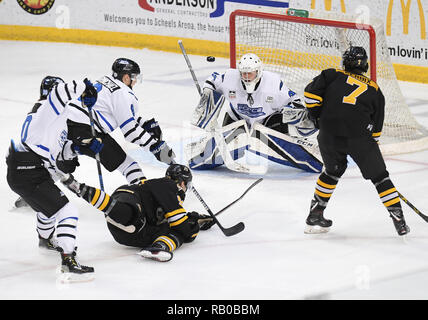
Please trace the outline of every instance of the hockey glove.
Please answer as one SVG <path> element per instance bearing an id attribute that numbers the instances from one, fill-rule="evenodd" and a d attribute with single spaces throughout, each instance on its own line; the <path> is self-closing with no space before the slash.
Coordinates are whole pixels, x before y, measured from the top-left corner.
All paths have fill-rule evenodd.
<path id="1" fill-rule="evenodd" d="M 209 229 L 215 224 L 214 220 L 211 216 L 207 215 L 203 215 L 199 214 L 198 221 L 198 222 L 200 229 L 204 231 Z"/>
<path id="2" fill-rule="evenodd" d="M 157 160 L 165 163 L 169 165 L 170 164 L 174 161 L 176 155 L 175 154 L 171 148 L 165 143 L 166 142 L 162 140 L 155 143 L 150 146 L 150 151 L 153 153 Z"/>
<path id="3" fill-rule="evenodd" d="M 94 106 L 97 100 L 97 90 L 90 81 L 86 78 L 85 78 L 83 82 L 84 82 L 86 86 L 85 90 L 82 94 L 81 97 L 83 105 L 90 109 Z"/>
<path id="4" fill-rule="evenodd" d="M 77 143 L 73 143 L 72 148 L 73 146 L 73 150 L 79 154 L 88 154 L 88 152 L 93 152 L 94 154 L 98 154 L 102 149 L 104 146 L 101 139 L 99 138 L 95 138 L 97 139 L 91 138 L 93 139 L 84 139 L 80 141 Z"/>
<path id="5" fill-rule="evenodd" d="M 141 127 L 146 131 L 156 140 L 162 140 L 162 132 L 160 127 L 157 121 L 153 118 L 149 120 L 148 120 L 141 124 Z M 140 116 L 137 120 L 140 124 L 142 120 Z"/>
<path id="6" fill-rule="evenodd" d="M 76 167 L 80 165 L 77 156 L 72 147 L 71 141 L 66 140 L 61 151 L 58 155 L 56 161 L 56 167 L 61 171 L 64 173 L 71 173 L 75 171 Z"/>
<path id="7" fill-rule="evenodd" d="M 61 172 L 66 173 L 71 173 L 75 171 L 76 167 L 80 165 L 78 161 L 78 158 L 76 157 L 69 160 L 61 160 L 59 155 L 56 160 L 56 166 Z"/>

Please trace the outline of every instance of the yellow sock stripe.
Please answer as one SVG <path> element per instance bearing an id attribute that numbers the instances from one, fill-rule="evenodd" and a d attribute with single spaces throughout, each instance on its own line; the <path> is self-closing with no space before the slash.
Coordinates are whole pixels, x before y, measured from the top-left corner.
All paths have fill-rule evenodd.
<path id="1" fill-rule="evenodd" d="M 171 227 L 174 226 L 181 224 L 183 222 L 188 219 L 188 217 L 186 214 L 184 217 L 178 220 L 171 223 L 170 224 Z"/>
<path id="2" fill-rule="evenodd" d="M 100 189 L 96 189 L 94 197 L 92 198 L 91 205 L 95 205 L 95 204 L 97 201 L 99 197 L 101 192 Z"/>
<path id="3" fill-rule="evenodd" d="M 107 205 L 109 203 L 110 197 L 108 194 L 105 194 L 105 196 L 104 200 L 98 209 L 102 211 Z"/>
<path id="4" fill-rule="evenodd" d="M 372 136 L 375 137 L 379 137 L 381 134 L 381 132 L 375 132 L 377 133 L 372 133 Z"/>
<path id="5" fill-rule="evenodd" d="M 335 189 L 337 185 L 333 185 L 325 183 L 319 179 L 317 180 L 317 184 L 318 184 L 323 187 L 330 189 L 334 189 L 333 190 Z"/>
<path id="6" fill-rule="evenodd" d="M 170 251 L 174 251 L 176 249 L 176 245 L 174 241 L 170 238 L 166 236 L 160 236 L 153 242 L 160 241 L 166 244 L 168 247 Z"/>
<path id="7" fill-rule="evenodd" d="M 320 192 L 319 190 L 315 189 L 315 193 L 320 196 L 326 198 L 330 198 L 332 194 Z"/>
<path id="8" fill-rule="evenodd" d="M 185 213 L 187 211 L 183 208 L 179 208 L 181 209 L 177 209 L 173 211 L 169 212 L 164 215 L 166 217 L 164 218 L 169 218 L 173 216 L 181 213 Z"/>
<path id="9" fill-rule="evenodd" d="M 397 197 L 389 201 L 385 202 L 384 203 L 385 207 L 388 207 L 399 202 L 400 202 L 400 201 L 399 197 Z"/>
<path id="10" fill-rule="evenodd" d="M 394 187 L 395 188 L 391 188 L 381 193 L 379 193 L 379 196 L 382 197 L 391 193 L 396 192 L 396 188 Z"/>

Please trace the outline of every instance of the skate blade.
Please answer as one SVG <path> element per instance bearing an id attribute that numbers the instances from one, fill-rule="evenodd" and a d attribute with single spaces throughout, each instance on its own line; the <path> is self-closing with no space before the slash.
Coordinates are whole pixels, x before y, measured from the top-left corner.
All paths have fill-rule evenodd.
<path id="1" fill-rule="evenodd" d="M 152 251 L 143 249 L 140 252 L 136 253 L 144 258 L 145 258 L 160 262 L 167 262 L 171 260 L 173 256 L 172 252 L 166 251 L 161 251 L 163 250 L 157 251 Z"/>
<path id="2" fill-rule="evenodd" d="M 63 272 L 61 271 L 58 275 L 56 280 L 60 283 L 64 284 L 77 283 L 81 283 L 93 281 L 95 278 L 95 276 L 93 272 L 92 273 L 76 274 L 77 273 Z"/>
<path id="3" fill-rule="evenodd" d="M 329 232 L 330 228 L 331 227 L 324 227 L 316 226 L 306 225 L 304 232 L 306 234 L 321 234 Z"/>

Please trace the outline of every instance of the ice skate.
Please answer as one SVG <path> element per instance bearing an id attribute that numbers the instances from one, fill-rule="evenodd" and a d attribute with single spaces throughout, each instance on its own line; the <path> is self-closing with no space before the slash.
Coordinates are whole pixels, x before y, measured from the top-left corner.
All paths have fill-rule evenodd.
<path id="1" fill-rule="evenodd" d="M 323 217 L 323 212 L 325 207 L 321 206 L 318 201 L 312 199 L 310 213 L 306 220 L 306 226 L 304 232 L 306 234 L 314 234 L 327 233 L 332 225 L 332 221 Z"/>
<path id="2" fill-rule="evenodd" d="M 157 241 L 150 247 L 144 248 L 139 252 L 137 254 L 145 258 L 161 262 L 166 262 L 170 261 L 173 257 L 173 254 L 167 247 L 164 243 Z"/>
<path id="3" fill-rule="evenodd" d="M 61 283 L 85 282 L 90 281 L 94 279 L 94 268 L 92 267 L 82 265 L 77 261 L 76 256 L 76 251 L 71 252 L 73 253 L 67 254 L 62 252 L 60 253 L 62 261 L 60 271 L 60 275 L 59 275 Z"/>
<path id="4" fill-rule="evenodd" d="M 398 234 L 398 235 L 402 236 L 405 235 L 410 232 L 410 228 L 407 225 L 405 221 L 403 213 L 401 208 L 395 208 L 397 209 L 393 209 L 389 210 L 390 217 L 392 218 L 395 227 Z"/>

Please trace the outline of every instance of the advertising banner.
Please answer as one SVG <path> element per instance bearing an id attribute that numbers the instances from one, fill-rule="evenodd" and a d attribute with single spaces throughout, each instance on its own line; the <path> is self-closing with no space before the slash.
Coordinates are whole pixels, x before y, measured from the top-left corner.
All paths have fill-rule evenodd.
<path id="1" fill-rule="evenodd" d="M 278 9 L 297 8 L 309 10 L 313 9 L 329 12 L 340 12 L 360 15 L 363 20 L 368 15 L 372 15 L 384 21 L 388 50 L 394 65 L 424 68 L 428 67 L 428 45 L 427 34 L 428 2 L 423 0 L 362 0 L 358 1 L 344 0 L 129 0 L 125 1 L 109 0 L 93 0 L 89 1 L 79 0 L 68 1 L 64 0 L 0 0 L 0 39 L 29 40 L 62 41 L 107 45 L 120 45 L 134 47 L 144 47 L 161 50 L 178 52 L 177 39 L 187 39 L 186 43 L 190 53 L 229 57 L 229 14 L 237 9 L 256 10 Z M 409 72 L 400 73 L 401 78 L 415 72 L 412 68 Z"/>

